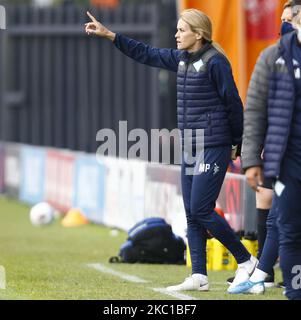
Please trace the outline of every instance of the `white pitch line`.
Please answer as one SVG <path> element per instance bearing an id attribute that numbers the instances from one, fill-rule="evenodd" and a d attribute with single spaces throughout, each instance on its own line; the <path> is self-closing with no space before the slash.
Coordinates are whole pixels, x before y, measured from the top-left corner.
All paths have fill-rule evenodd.
<path id="1" fill-rule="evenodd" d="M 117 271 L 114 270 L 103 265 L 99 263 L 95 263 L 93 264 L 88 264 L 87 266 L 101 272 L 110 274 L 118 277 L 122 279 L 126 280 L 130 282 L 139 283 L 145 283 L 149 282 L 145 280 L 136 276 L 131 275 Z"/>
<path id="2" fill-rule="evenodd" d="M 161 288 L 152 288 L 153 291 L 161 293 L 178 299 L 181 300 L 200 300 L 196 298 L 188 295 L 183 294 L 176 292 L 172 292 L 165 290 L 167 289 Z"/>
<path id="3" fill-rule="evenodd" d="M 130 275 L 122 272 L 116 271 L 112 269 L 107 267 L 100 263 L 94 263 L 92 264 L 87 264 L 87 266 L 101 272 L 113 275 L 127 281 L 137 283 L 148 283 L 149 281 L 143 279 L 136 276 Z M 148 288 L 156 292 L 170 296 L 171 296 L 180 300 L 198 300 L 198 299 L 188 295 L 183 294 L 176 292 L 170 292 L 163 288 Z"/>

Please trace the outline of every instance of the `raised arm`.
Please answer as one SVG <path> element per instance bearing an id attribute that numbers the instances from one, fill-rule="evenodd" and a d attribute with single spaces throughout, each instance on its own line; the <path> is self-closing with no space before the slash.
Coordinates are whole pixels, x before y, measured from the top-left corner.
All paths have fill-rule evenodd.
<path id="1" fill-rule="evenodd" d="M 85 24 L 86 33 L 89 35 L 91 34 L 95 35 L 111 40 L 119 50 L 129 57 L 140 63 L 148 65 L 154 67 L 162 68 L 166 69 L 170 71 L 176 72 L 182 55 L 186 53 L 180 50 L 155 48 L 138 41 L 129 38 L 120 34 L 116 34 L 108 29 L 99 22 L 87 11 L 88 16 L 93 21 Z"/>

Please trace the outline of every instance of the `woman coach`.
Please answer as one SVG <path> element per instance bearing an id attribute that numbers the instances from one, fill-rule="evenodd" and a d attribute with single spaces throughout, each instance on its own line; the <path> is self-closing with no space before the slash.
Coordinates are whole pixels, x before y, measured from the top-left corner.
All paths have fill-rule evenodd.
<path id="1" fill-rule="evenodd" d="M 177 73 L 178 121 L 178 126 L 183 135 L 185 128 L 193 131 L 192 139 L 193 155 L 197 160 L 192 165 L 188 158 L 188 153 L 183 149 L 181 177 L 183 198 L 187 221 L 187 234 L 192 264 L 192 275 L 178 285 L 167 287 L 169 291 L 188 290 L 208 291 L 209 287 L 206 266 L 206 248 L 207 230 L 232 252 L 238 263 L 238 267 L 235 278 L 230 287 L 231 288 L 248 279 L 258 263 L 257 259 L 249 254 L 226 221 L 214 211 L 215 203 L 220 191 L 231 157 L 231 145 L 237 146 L 241 143 L 243 128 L 243 107 L 232 74 L 231 66 L 220 46 L 212 41 L 212 24 L 207 15 L 197 9 L 190 9 L 182 12 L 177 25 L 177 32 L 175 36 L 178 50 L 154 48 L 150 46 L 109 30 L 99 22 L 88 12 L 91 21 L 84 26 L 88 35 L 92 34 L 111 40 L 118 49 L 126 55 L 138 62 L 154 67 L 163 68 Z M 198 129 L 202 129 L 204 134 L 204 160 L 198 159 Z M 192 168 L 193 174 L 186 174 Z"/>

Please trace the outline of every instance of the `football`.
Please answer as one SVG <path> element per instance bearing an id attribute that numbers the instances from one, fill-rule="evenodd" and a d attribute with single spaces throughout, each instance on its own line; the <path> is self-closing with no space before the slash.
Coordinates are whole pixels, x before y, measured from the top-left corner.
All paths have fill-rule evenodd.
<path id="1" fill-rule="evenodd" d="M 31 223 L 35 226 L 44 226 L 49 224 L 53 222 L 54 218 L 54 209 L 46 202 L 42 202 L 33 206 L 30 211 L 30 219 Z"/>

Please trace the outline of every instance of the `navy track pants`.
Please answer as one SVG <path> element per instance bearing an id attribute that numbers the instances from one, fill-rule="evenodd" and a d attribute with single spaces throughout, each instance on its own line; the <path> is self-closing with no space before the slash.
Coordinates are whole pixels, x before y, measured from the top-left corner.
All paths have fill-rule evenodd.
<path id="1" fill-rule="evenodd" d="M 283 167 L 279 179 L 275 185 L 275 190 L 278 207 L 278 217 L 277 222 L 279 233 L 279 248 L 280 264 L 286 289 L 286 296 L 292 300 L 301 300 L 301 178 L 293 172 L 289 172 L 291 171 L 289 167 Z"/>
<path id="2" fill-rule="evenodd" d="M 206 148 L 204 151 L 204 159 L 199 158 L 192 164 L 186 164 L 187 153 L 183 153 L 181 176 L 183 198 L 187 221 L 187 234 L 192 264 L 192 274 L 199 273 L 207 275 L 206 264 L 206 254 L 207 230 L 225 246 L 234 256 L 239 264 L 250 259 L 250 254 L 242 244 L 228 223 L 214 211 L 215 206 L 231 157 L 231 146 L 226 147 Z M 191 169 L 194 174 L 189 174 Z"/>

